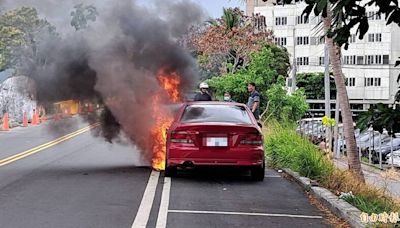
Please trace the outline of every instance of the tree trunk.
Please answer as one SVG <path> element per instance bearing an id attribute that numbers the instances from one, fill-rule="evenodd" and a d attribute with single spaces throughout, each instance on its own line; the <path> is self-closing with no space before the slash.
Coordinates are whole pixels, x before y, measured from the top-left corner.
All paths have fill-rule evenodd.
<path id="1" fill-rule="evenodd" d="M 360 180 L 364 181 L 363 173 L 361 168 L 361 164 L 357 148 L 354 129 L 353 122 L 352 114 L 346 88 L 344 76 L 342 71 L 340 55 L 340 48 L 334 43 L 333 39 L 326 36 L 326 40 L 329 50 L 330 60 L 332 67 L 333 73 L 335 77 L 335 82 L 337 90 L 338 97 L 337 98 L 339 101 L 341 109 L 343 124 L 344 135 L 346 142 L 347 153 L 349 170 L 356 174 Z M 323 19 L 324 29 L 326 33 L 330 29 L 332 20 L 332 14 L 328 6 L 327 12 L 327 16 Z"/>

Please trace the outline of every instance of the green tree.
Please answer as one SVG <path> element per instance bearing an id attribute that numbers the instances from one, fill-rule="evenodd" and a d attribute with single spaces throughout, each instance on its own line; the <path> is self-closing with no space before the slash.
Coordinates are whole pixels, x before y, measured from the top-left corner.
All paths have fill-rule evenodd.
<path id="1" fill-rule="evenodd" d="M 296 121 L 300 119 L 306 112 L 309 109 L 304 92 L 302 89 L 297 90 L 291 95 L 288 94 L 286 89 L 284 88 L 285 82 L 283 77 L 280 77 L 276 83 L 266 92 L 267 96 L 267 107 L 263 116 L 263 121 L 266 122 L 271 119 L 275 119 L 281 122 L 292 121 Z"/>
<path id="2" fill-rule="evenodd" d="M 14 68 L 18 71 L 24 66 L 31 64 L 34 65 L 42 63 L 44 57 L 40 51 L 40 46 L 49 40 L 57 38 L 56 28 L 49 23 L 46 19 L 39 18 L 36 8 L 23 7 L 14 10 L 8 11 L 0 15 L 0 69 L 10 68 Z"/>
<path id="3" fill-rule="evenodd" d="M 359 128 L 363 130 L 372 126 L 376 130 L 382 133 L 385 128 L 390 136 L 394 134 L 400 132 L 400 106 L 390 107 L 381 103 L 371 107 L 368 111 L 360 114 L 357 124 Z"/>
<path id="4" fill-rule="evenodd" d="M 320 85 L 324 85 L 324 73 L 320 72 L 317 73 L 298 73 L 296 77 L 296 84 L 298 88 L 304 89 L 305 94 L 308 100 L 309 99 L 316 99 L 320 100 L 325 98 L 325 91 L 323 86 Z M 330 83 L 331 93 L 330 91 L 331 96 L 331 100 L 336 98 L 336 91 L 334 79 L 331 78 Z"/>
<path id="5" fill-rule="evenodd" d="M 88 27 L 88 22 L 90 21 L 95 22 L 97 18 L 98 14 L 96 7 L 92 5 L 85 6 L 83 3 L 73 6 L 75 10 L 71 12 L 71 18 L 72 16 L 71 22 L 71 26 L 73 26 L 77 31 Z"/>
<path id="6" fill-rule="evenodd" d="M 251 54 L 251 61 L 247 68 L 241 69 L 233 73 L 228 73 L 218 77 L 214 77 L 208 80 L 209 85 L 216 93 L 217 97 L 222 97 L 225 91 L 232 93 L 232 98 L 238 102 L 246 103 L 248 98 L 247 83 L 251 82 L 255 82 L 257 86 L 257 89 L 260 93 L 262 98 L 267 99 L 267 90 L 277 82 L 279 76 L 285 77 L 290 65 L 287 50 L 272 44 L 267 44 L 262 48 L 260 52 L 255 52 Z M 261 102 L 261 109 L 265 108 L 267 102 Z"/>

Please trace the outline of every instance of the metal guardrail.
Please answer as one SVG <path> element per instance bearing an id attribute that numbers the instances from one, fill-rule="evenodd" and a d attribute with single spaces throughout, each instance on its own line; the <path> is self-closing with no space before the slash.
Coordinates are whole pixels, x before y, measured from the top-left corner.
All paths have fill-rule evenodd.
<path id="1" fill-rule="evenodd" d="M 365 132 L 357 132 L 356 138 L 357 146 L 361 161 L 369 165 L 382 169 L 394 167 L 400 167 L 400 138 L 391 137 L 387 134 L 382 134 L 377 131 L 370 129 Z M 322 125 L 321 121 L 315 117 L 315 121 L 311 118 L 304 121 L 300 121 L 297 130 L 300 134 L 307 137 L 313 141 L 313 143 L 317 144 L 326 140 L 326 127 Z M 337 151 L 333 151 L 336 158 L 341 158 L 346 155 L 345 141 L 342 129 L 339 129 L 338 142 Z"/>

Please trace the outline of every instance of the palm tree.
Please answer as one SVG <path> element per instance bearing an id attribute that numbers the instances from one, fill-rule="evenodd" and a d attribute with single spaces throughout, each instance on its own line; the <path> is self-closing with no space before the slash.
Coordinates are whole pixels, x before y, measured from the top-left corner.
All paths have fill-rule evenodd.
<path id="1" fill-rule="evenodd" d="M 223 8 L 223 14 L 222 18 L 225 25 L 225 28 L 230 31 L 231 30 L 236 27 L 240 26 L 240 24 L 241 16 L 231 8 Z"/>
<path id="2" fill-rule="evenodd" d="M 342 70 L 340 55 L 340 47 L 335 43 L 334 43 L 333 39 L 326 36 L 326 42 L 328 46 L 329 50 L 329 54 L 336 85 L 338 97 L 342 113 L 343 124 L 344 134 L 346 140 L 346 144 L 349 170 L 355 173 L 359 178 L 359 179 L 364 181 L 363 173 L 361 168 L 361 164 L 356 142 L 353 121 L 352 114 L 348 97 L 344 76 Z M 328 33 L 330 30 L 332 23 L 332 13 L 328 4 L 326 15 L 323 19 L 323 24 L 325 32 Z"/>

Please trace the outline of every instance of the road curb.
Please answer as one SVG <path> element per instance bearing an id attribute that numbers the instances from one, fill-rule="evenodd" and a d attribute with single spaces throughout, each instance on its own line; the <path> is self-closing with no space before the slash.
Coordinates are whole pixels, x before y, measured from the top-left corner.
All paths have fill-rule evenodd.
<path id="1" fill-rule="evenodd" d="M 310 178 L 300 176 L 298 173 L 293 171 L 289 169 L 282 169 L 286 174 L 290 176 L 301 186 L 307 191 L 309 192 L 324 204 L 331 211 L 337 216 L 345 220 L 353 227 L 358 228 L 362 228 L 366 227 L 366 224 L 362 223 L 361 218 L 360 220 L 361 211 L 344 200 L 335 195 L 327 189 L 322 187 L 312 185 L 312 182 Z"/>

